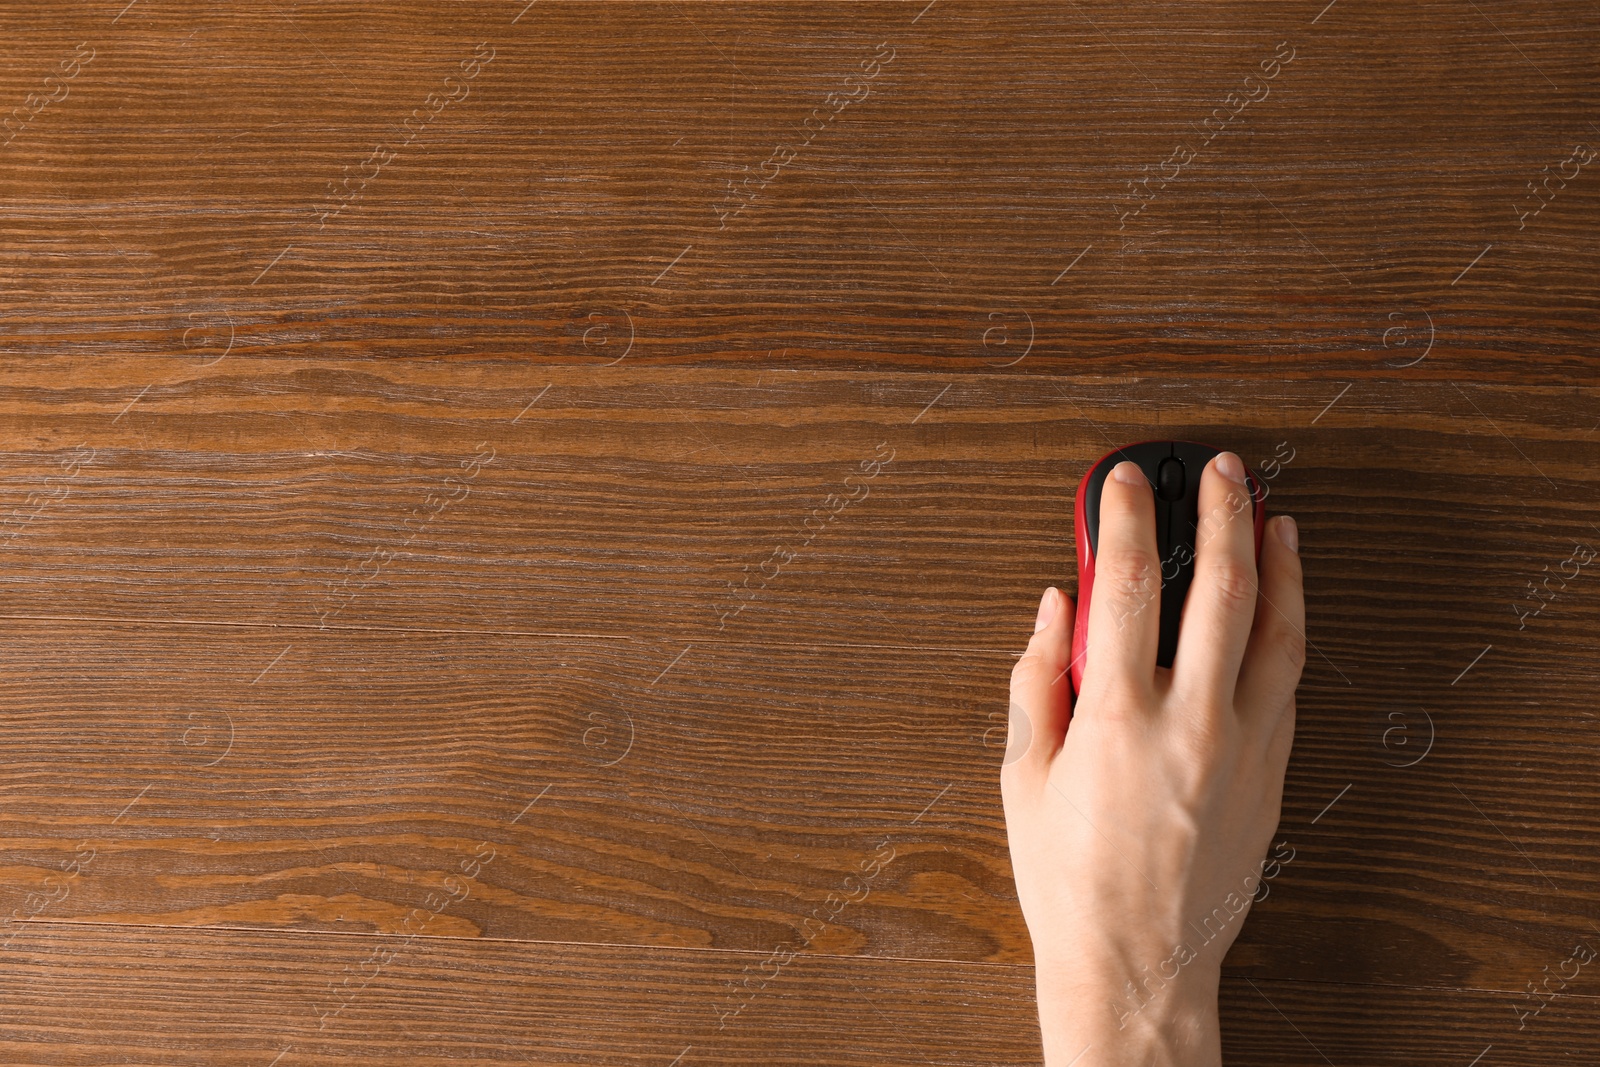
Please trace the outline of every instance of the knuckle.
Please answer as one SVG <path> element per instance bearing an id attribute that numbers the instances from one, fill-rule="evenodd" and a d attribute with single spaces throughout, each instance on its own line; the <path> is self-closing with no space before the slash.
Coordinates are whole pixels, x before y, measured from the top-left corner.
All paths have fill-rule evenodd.
<path id="1" fill-rule="evenodd" d="M 1141 678 L 1133 678 L 1120 675 L 1102 681 L 1099 691 L 1099 701 L 1094 704 L 1094 714 L 1103 721 L 1114 721 L 1118 723 L 1135 723 L 1147 717 L 1146 712 L 1155 701 L 1155 697 L 1150 688 Z"/>
<path id="2" fill-rule="evenodd" d="M 1153 685 L 1129 672 L 1118 670 L 1104 658 L 1098 659 L 1091 658 L 1083 668 L 1082 684 L 1078 697 L 1079 707 L 1093 707 L 1095 718 L 1102 723 L 1128 724 L 1144 720 L 1146 712 L 1156 701 Z"/>
<path id="3" fill-rule="evenodd" d="M 1257 583 L 1254 569 L 1230 558 L 1215 562 L 1209 569 L 1209 583 L 1224 606 L 1229 609 L 1254 607 L 1257 595 Z"/>
<path id="4" fill-rule="evenodd" d="M 1095 592 L 1098 597 L 1103 590 L 1111 596 L 1127 601 L 1141 601 L 1159 589 L 1160 563 L 1155 553 L 1139 548 L 1127 549 L 1105 559 L 1095 577 Z"/>
<path id="5" fill-rule="evenodd" d="M 1030 646 L 1022 655 L 1014 666 L 1011 675 L 1011 680 L 1014 687 L 1024 688 L 1038 677 L 1045 668 L 1045 656 L 1038 650 Z"/>
<path id="6" fill-rule="evenodd" d="M 1284 625 L 1276 634 L 1273 642 L 1296 677 L 1300 675 L 1307 661 L 1306 640 L 1303 634 L 1294 627 Z"/>

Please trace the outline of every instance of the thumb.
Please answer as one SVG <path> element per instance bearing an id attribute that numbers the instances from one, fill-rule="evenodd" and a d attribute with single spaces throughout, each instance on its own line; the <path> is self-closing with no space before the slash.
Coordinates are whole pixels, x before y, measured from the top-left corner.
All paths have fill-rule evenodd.
<path id="1" fill-rule="evenodd" d="M 1003 767 L 1045 767 L 1063 742 L 1071 712 L 1072 692 L 1068 672 L 1074 619 L 1072 599 L 1053 586 L 1047 588 L 1041 600 L 1035 630 L 1027 649 L 1015 666 L 1011 675 L 1008 741 Z"/>

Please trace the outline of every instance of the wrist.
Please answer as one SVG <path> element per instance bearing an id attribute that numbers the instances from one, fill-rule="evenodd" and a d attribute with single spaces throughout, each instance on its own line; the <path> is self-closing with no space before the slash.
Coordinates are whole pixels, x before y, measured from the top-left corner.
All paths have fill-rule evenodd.
<path id="1" fill-rule="evenodd" d="M 1039 1015 L 1046 1067 L 1195 1067 L 1220 1067 L 1220 1033 L 1217 1004 L 1220 970 L 1201 966 L 1197 959 L 1191 967 L 1129 966 L 1127 962 L 1089 965 L 1080 960 L 1068 963 L 1040 961 L 1036 966 Z"/>

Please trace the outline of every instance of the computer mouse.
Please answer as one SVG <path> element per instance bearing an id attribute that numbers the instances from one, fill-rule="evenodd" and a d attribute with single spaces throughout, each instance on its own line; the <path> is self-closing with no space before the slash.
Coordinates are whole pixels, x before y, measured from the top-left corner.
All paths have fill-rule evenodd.
<path id="1" fill-rule="evenodd" d="M 1079 575 L 1079 586 L 1070 671 L 1073 693 L 1080 693 L 1088 633 L 1098 539 L 1100 501 L 1105 480 L 1116 465 L 1126 459 L 1137 463 L 1154 489 L 1158 553 L 1161 561 L 1160 634 L 1156 664 L 1170 668 L 1175 657 L 1182 611 L 1194 570 L 1199 513 L 1199 487 L 1203 469 L 1222 450 L 1197 442 L 1162 440 L 1133 443 L 1108 453 L 1090 468 L 1078 486 L 1075 505 L 1075 530 Z M 1251 498 L 1256 559 L 1259 563 L 1265 521 L 1264 482 L 1246 465 L 1246 478 Z"/>

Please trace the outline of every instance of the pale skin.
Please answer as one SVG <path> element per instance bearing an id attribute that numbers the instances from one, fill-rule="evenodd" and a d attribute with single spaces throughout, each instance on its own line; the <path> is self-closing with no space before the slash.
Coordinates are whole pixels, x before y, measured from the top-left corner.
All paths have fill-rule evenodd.
<path id="1" fill-rule="evenodd" d="M 1017 891 L 1033 945 L 1045 1067 L 1221 1067 L 1217 1005 L 1221 966 L 1261 885 L 1280 817 L 1283 782 L 1294 735 L 1296 690 L 1305 660 L 1304 603 L 1295 523 L 1277 515 L 1265 527 L 1258 573 L 1249 500 L 1238 455 L 1222 452 L 1203 471 L 1194 573 L 1172 668 L 1157 667 L 1160 575 L 1152 488 L 1135 463 L 1120 463 L 1105 483 L 1082 688 L 1074 704 L 1068 672 L 1075 608 L 1073 600 L 1051 586 L 1041 601 L 1036 631 L 1011 676 L 1011 738 L 1000 780 Z"/>

